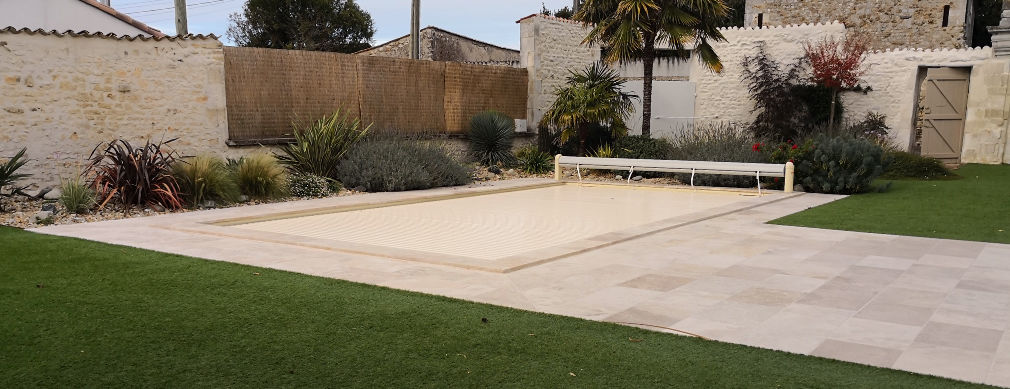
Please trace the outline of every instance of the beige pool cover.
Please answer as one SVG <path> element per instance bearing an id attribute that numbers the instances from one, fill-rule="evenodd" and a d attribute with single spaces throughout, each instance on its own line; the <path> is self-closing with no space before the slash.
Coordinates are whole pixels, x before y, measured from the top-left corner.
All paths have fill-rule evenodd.
<path id="1" fill-rule="evenodd" d="M 340 243 L 331 247 L 395 257 L 424 260 L 495 271 L 509 271 L 533 263 L 577 252 L 706 216 L 704 211 L 734 209 L 756 204 L 761 198 L 737 192 L 709 191 L 623 186 L 567 184 L 465 197 L 370 208 L 233 225 L 237 229 L 308 238 L 313 242 Z"/>

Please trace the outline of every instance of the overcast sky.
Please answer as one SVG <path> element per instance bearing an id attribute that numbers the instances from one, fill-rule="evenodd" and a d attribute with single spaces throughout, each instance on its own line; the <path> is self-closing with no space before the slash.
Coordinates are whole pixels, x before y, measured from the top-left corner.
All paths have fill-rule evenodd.
<path id="1" fill-rule="evenodd" d="M 539 11 L 543 4 L 552 10 L 572 5 L 572 0 L 421 0 L 421 26 L 435 26 L 480 40 L 506 47 L 519 49 L 519 30 L 516 20 Z M 358 5 L 370 13 L 375 23 L 376 31 L 373 44 L 379 44 L 409 33 L 411 0 L 357 0 Z M 228 44 L 232 44 L 225 35 L 229 15 L 241 10 L 246 0 L 187 0 L 188 8 L 189 29 L 191 33 L 216 34 Z M 167 33 L 174 34 L 175 30 L 174 21 L 173 0 L 111 0 L 112 6 L 118 10 Z"/>

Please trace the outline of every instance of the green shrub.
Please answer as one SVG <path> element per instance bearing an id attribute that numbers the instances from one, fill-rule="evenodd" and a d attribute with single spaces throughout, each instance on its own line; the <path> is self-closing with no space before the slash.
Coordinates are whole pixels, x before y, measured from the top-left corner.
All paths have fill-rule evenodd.
<path id="1" fill-rule="evenodd" d="M 535 146 L 530 145 L 520 149 L 516 153 L 516 157 L 520 169 L 529 174 L 544 174 L 553 170 L 553 156 L 547 153 L 542 151 Z"/>
<path id="2" fill-rule="evenodd" d="M 284 196 L 287 191 L 287 179 L 284 167 L 280 165 L 274 156 L 267 154 L 254 154 L 243 158 L 237 164 L 235 175 L 240 192 L 252 198 L 270 199 Z"/>
<path id="3" fill-rule="evenodd" d="M 615 156 L 619 158 L 644 159 L 671 159 L 672 150 L 672 146 L 666 139 L 656 139 L 639 136 L 624 136 L 618 138 L 613 145 Z"/>
<path id="4" fill-rule="evenodd" d="M 339 180 L 345 185 L 352 188 L 363 187 L 367 191 L 400 191 L 462 185 L 471 182 L 471 172 L 458 162 L 454 160 L 440 147 L 411 140 L 394 139 L 367 140 L 348 153 L 340 165 L 338 171 Z"/>
<path id="5" fill-rule="evenodd" d="M 895 151 L 897 152 L 888 152 L 885 157 L 888 160 L 889 164 L 882 178 L 894 179 L 911 178 L 927 180 L 934 179 L 952 178 L 956 176 L 940 161 L 936 159 L 906 152 Z"/>
<path id="6" fill-rule="evenodd" d="M 325 197 L 330 195 L 330 180 L 308 173 L 293 173 L 288 176 L 290 195 L 297 197 Z"/>
<path id="7" fill-rule="evenodd" d="M 78 175 L 71 179 L 63 179 L 61 186 L 61 194 L 59 201 L 66 209 L 69 213 L 84 214 L 90 211 L 96 204 L 96 194 L 93 189 L 87 186 Z"/>
<path id="8" fill-rule="evenodd" d="M 762 152 L 749 132 L 734 125 L 723 123 L 715 124 L 699 125 L 692 131 L 681 132 L 671 137 L 669 141 L 671 145 L 670 159 L 680 160 L 730 162 L 767 163 L 767 156 Z M 735 187 L 757 187 L 756 176 L 709 175 L 699 174 L 694 176 L 694 184 L 702 186 Z M 691 183 L 691 174 L 676 174 L 679 181 L 686 183 Z"/>
<path id="9" fill-rule="evenodd" d="M 0 163 L 0 191 L 5 187 L 12 185 L 18 180 L 29 177 L 29 174 L 17 173 L 17 171 L 27 164 L 28 160 L 24 159 L 26 148 L 23 148 L 11 158 L 3 163 Z M 14 188 L 13 192 L 17 192 L 18 188 Z"/>
<path id="10" fill-rule="evenodd" d="M 177 153 L 167 146 L 176 139 L 155 143 L 148 142 L 142 147 L 134 147 L 126 140 L 120 139 L 96 147 L 91 154 L 91 163 L 88 169 L 94 180 L 90 184 L 98 194 L 101 207 L 113 201 L 126 206 L 137 205 L 159 206 L 170 209 L 180 209 L 184 206 L 178 183 L 172 173 L 172 167 L 177 159 Z"/>
<path id="11" fill-rule="evenodd" d="M 883 148 L 869 140 L 844 136 L 834 137 L 820 136 L 814 139 L 813 150 L 795 161 L 797 180 L 808 192 L 840 194 L 854 194 L 868 191 L 871 187 L 871 182 L 884 172 Z"/>
<path id="12" fill-rule="evenodd" d="M 225 161 L 218 157 L 207 155 L 201 155 L 186 161 L 178 161 L 173 166 L 173 172 L 180 187 L 181 193 L 191 206 L 196 207 L 208 200 L 219 201 L 225 203 L 231 203 L 238 200 L 240 192 L 234 176 L 227 166 Z"/>
<path id="13" fill-rule="evenodd" d="M 277 157 L 278 161 L 294 172 L 303 172 L 330 179 L 336 179 L 336 171 L 341 159 L 353 146 L 365 136 L 371 125 L 361 130 L 359 120 L 349 121 L 346 116 L 341 116 L 341 112 L 337 111 L 331 115 L 318 120 L 306 126 L 295 125 L 294 131 L 295 143 L 283 146 Z"/>
<path id="14" fill-rule="evenodd" d="M 502 113 L 494 111 L 485 111 L 476 115 L 471 119 L 470 130 L 468 134 L 470 151 L 471 156 L 477 161 L 485 166 L 500 165 L 506 165 L 513 162 L 512 143 L 515 130 L 515 121 Z"/>

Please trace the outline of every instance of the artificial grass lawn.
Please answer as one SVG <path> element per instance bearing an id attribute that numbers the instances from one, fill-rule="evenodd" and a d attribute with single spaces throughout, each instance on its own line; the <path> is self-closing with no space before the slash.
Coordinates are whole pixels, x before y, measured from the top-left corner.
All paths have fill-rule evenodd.
<path id="1" fill-rule="evenodd" d="M 968 384 L 903 372 L 652 332 L 611 324 L 554 316 L 297 274 L 172 255 L 0 228 L 0 387 L 157 386 L 343 387 L 347 386 L 448 387 L 505 386 L 649 387 L 656 386 L 707 387 L 950 387 Z"/>
<path id="2" fill-rule="evenodd" d="M 769 222 L 774 224 L 890 234 L 1000 243 L 1010 243 L 1010 165 L 966 165 L 954 172 L 964 178 L 957 180 L 923 181 L 902 180 L 893 182 L 891 189 L 882 193 L 871 193 L 856 195 Z"/>

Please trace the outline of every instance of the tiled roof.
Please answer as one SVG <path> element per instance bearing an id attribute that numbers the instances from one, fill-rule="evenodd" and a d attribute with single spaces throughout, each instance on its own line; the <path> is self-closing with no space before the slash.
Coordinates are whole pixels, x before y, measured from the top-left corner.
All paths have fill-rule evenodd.
<path id="1" fill-rule="evenodd" d="M 169 36 L 162 34 L 158 36 L 151 36 L 140 34 L 134 36 L 126 35 L 120 36 L 113 33 L 91 32 L 84 30 L 76 32 L 70 30 L 63 32 L 52 30 L 21 28 L 17 28 L 10 26 L 0 29 L 0 33 L 24 34 L 65 37 L 65 36 L 74 37 L 97 38 L 134 41 L 136 40 L 147 41 L 151 40 L 158 41 L 166 40 L 170 41 L 198 39 L 216 40 L 218 39 L 215 35 L 191 34 L 184 36 Z"/>
<path id="2" fill-rule="evenodd" d="M 141 22 L 108 6 L 102 4 L 94 0 L 77 0 L 98 9 L 113 17 L 114 17 L 146 33 L 159 38 L 167 36 L 160 31 Z"/>

